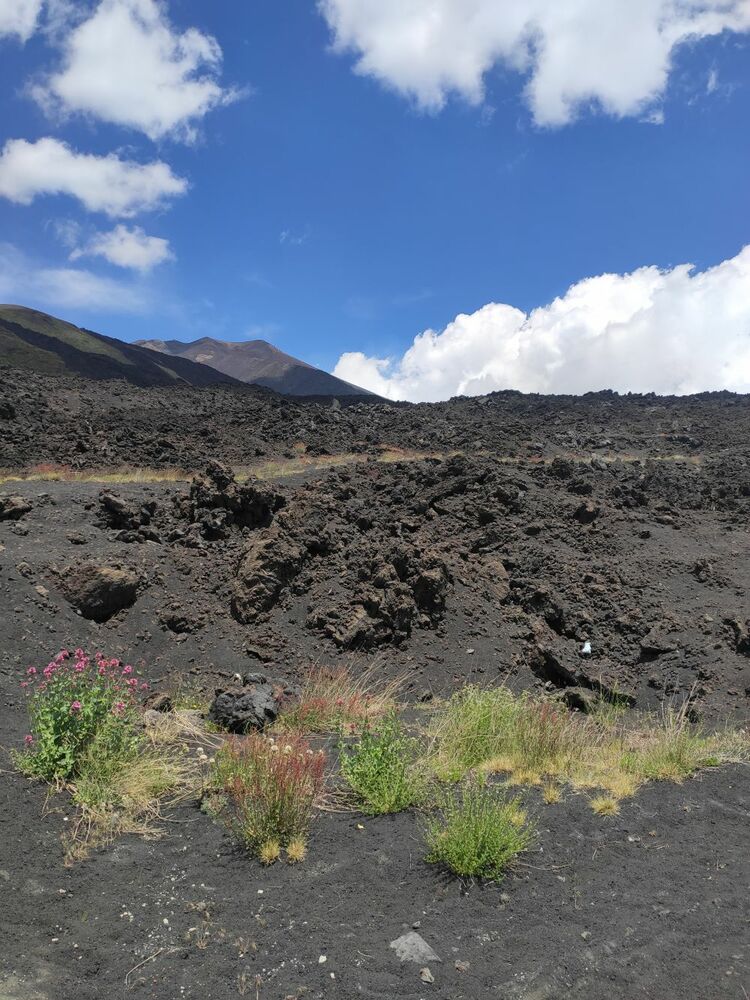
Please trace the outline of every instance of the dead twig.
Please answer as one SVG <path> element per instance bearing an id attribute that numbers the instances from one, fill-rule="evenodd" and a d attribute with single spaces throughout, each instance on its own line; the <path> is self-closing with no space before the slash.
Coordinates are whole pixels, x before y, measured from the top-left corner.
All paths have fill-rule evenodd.
<path id="1" fill-rule="evenodd" d="M 130 986 L 129 980 L 131 975 L 150 962 L 156 959 L 159 955 L 163 953 L 165 949 L 162 947 L 134 967 L 126 974 L 124 982 L 126 987 L 129 988 Z"/>

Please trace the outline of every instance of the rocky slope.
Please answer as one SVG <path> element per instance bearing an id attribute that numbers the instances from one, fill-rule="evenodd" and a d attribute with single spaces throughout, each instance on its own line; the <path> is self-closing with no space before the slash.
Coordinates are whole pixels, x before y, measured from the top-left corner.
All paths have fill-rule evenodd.
<path id="1" fill-rule="evenodd" d="M 305 453 L 315 456 L 342 453 L 374 454 L 391 447 L 444 455 L 456 451 L 536 460 L 562 455 L 636 458 L 681 455 L 695 462 L 712 455 L 727 455 L 736 463 L 745 463 L 750 455 L 750 398 L 726 393 L 679 398 L 601 393 L 577 397 L 548 397 L 506 392 L 433 404 L 409 405 L 341 399 L 341 404 L 283 398 L 253 386 L 140 388 L 123 381 L 108 382 L 106 392 L 90 380 L 69 375 L 49 376 L 6 368 L 0 381 L 0 468 L 52 462 L 83 468 L 122 465 L 184 468 L 194 472 L 215 456 L 233 465 L 247 465 L 264 456 Z"/>
<path id="2" fill-rule="evenodd" d="M 135 663 L 155 689 L 205 701 L 239 675 L 260 672 L 294 684 L 311 664 L 371 668 L 384 677 L 404 676 L 408 714 L 470 682 L 536 690 L 586 712 L 598 698 L 655 713 L 685 702 L 706 726 L 746 720 L 750 677 L 750 435 L 749 400 L 725 395 L 670 400 L 605 394 L 574 399 L 503 394 L 430 406 L 330 405 L 286 400 L 252 386 L 152 389 L 13 371 L 0 383 L 0 464 L 17 470 L 41 462 L 92 470 L 134 465 L 201 470 L 191 483 L 10 481 L 0 484 L 0 724 L 6 747 L 22 747 L 28 719 L 20 679 L 64 647 L 98 649 Z M 546 805 L 538 788 L 523 794 L 539 829 L 531 850 L 499 886 L 450 881 L 422 860 L 421 817 L 412 811 L 376 819 L 336 810 L 317 815 L 306 864 L 261 867 L 190 800 L 165 810 L 162 840 L 126 836 L 72 868 L 64 868 L 61 835 L 76 820 L 69 799 L 28 781 L 7 764 L 0 779 L 0 882 L 6 889 L 0 928 L 0 996 L 15 1000 L 97 999 L 106 994 L 171 999 L 404 997 L 605 1000 L 635 996 L 733 998 L 743 993 L 749 799 L 746 767 L 712 769 L 683 784 L 649 784 L 614 816 L 595 816 L 586 795 L 565 788 L 563 801 Z M 342 452 L 358 461 L 328 471 L 237 482 L 226 464 L 298 455 Z M 390 943 L 416 929 L 435 952 L 427 986 L 419 964 L 400 963 Z M 394 447 L 434 455 L 388 463 L 371 460 Z"/>

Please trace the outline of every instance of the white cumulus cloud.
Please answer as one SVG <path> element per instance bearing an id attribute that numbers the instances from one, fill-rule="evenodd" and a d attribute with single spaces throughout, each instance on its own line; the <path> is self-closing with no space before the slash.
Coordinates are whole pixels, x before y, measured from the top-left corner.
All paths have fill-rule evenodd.
<path id="1" fill-rule="evenodd" d="M 194 28 L 179 33 L 169 22 L 165 4 L 156 0 L 102 0 L 91 16 L 68 33 L 63 40 L 62 64 L 59 70 L 31 88 L 31 93 L 40 105 L 52 112 L 79 113 L 138 130 L 155 140 L 167 135 L 188 140 L 194 138 L 196 122 L 217 106 L 235 99 L 236 91 L 225 89 L 218 82 L 222 59 L 221 49 L 214 38 Z"/>
<path id="2" fill-rule="evenodd" d="M 0 302 L 15 302 L 52 311 L 70 309 L 98 312 L 144 313 L 150 309 L 148 295 L 140 288 L 97 275 L 87 270 L 69 267 L 57 268 L 39 265 L 10 244 L 0 242 Z"/>
<path id="3" fill-rule="evenodd" d="M 120 267 L 132 269 L 145 273 L 161 263 L 173 259 L 168 240 L 148 235 L 138 226 L 130 228 L 119 224 L 111 231 L 97 233 L 82 246 L 75 247 L 70 256 L 71 261 L 87 256 L 99 256 Z"/>
<path id="4" fill-rule="evenodd" d="M 89 211 L 101 212 L 112 217 L 130 217 L 140 212 L 156 209 L 167 199 L 185 193 L 188 186 L 186 180 L 175 175 L 166 163 L 158 161 L 145 164 L 123 159 L 114 154 L 103 156 L 79 153 L 61 141 L 48 137 L 32 142 L 21 139 L 8 140 L 0 154 L 0 196 L 27 206 L 39 195 L 62 194 L 78 199 Z"/>
<path id="5" fill-rule="evenodd" d="M 750 31 L 750 3 L 746 0 L 318 0 L 318 4 L 332 31 L 335 49 L 357 55 L 356 71 L 373 77 L 409 97 L 424 109 L 439 110 L 453 93 L 474 104 L 483 101 L 486 75 L 498 65 L 521 74 L 526 78 L 526 98 L 537 124 L 562 125 L 572 120 L 582 107 L 594 103 L 610 115 L 638 115 L 662 95 L 668 81 L 673 53 L 682 44 L 726 32 Z"/>
<path id="6" fill-rule="evenodd" d="M 27 41 L 35 31 L 43 0 L 0 0 L 0 38 L 6 35 L 15 35 L 23 42 Z"/>
<path id="7" fill-rule="evenodd" d="M 665 394 L 681 394 L 724 389 L 750 393 L 750 244 L 734 257 L 700 273 L 688 263 L 666 270 L 651 266 L 624 275 L 606 274 L 575 283 L 564 296 L 528 314 L 509 305 L 492 303 L 469 315 L 460 315 L 442 331 L 428 330 L 417 336 L 402 357 L 395 359 L 370 357 L 358 352 L 341 355 L 333 374 L 389 398 L 422 401 L 442 400 L 455 395 L 477 395 L 504 389 L 546 393 L 580 393 L 604 389 Z"/>

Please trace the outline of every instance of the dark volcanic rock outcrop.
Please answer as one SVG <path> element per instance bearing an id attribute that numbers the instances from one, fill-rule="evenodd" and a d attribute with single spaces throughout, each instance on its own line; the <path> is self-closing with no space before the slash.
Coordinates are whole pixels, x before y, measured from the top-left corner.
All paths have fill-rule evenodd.
<path id="1" fill-rule="evenodd" d="M 138 595 L 139 578 L 131 570 L 85 563 L 69 569 L 62 574 L 61 589 L 69 601 L 84 617 L 97 622 L 105 622 L 121 611 L 132 606 Z"/>
<path id="2" fill-rule="evenodd" d="M 222 729 L 237 734 L 242 734 L 254 730 L 261 730 L 272 724 L 278 716 L 282 703 L 294 696 L 294 690 L 282 682 L 270 680 L 265 674 L 249 674 L 239 683 L 226 688 L 217 689 L 208 713 L 209 719 Z"/>
<path id="3" fill-rule="evenodd" d="M 273 516 L 285 503 L 284 497 L 273 489 L 256 480 L 243 484 L 236 483 L 232 470 L 215 461 L 208 464 L 204 473 L 193 480 L 188 499 L 181 504 L 181 511 L 191 523 L 200 527 L 201 534 L 208 540 L 224 537 L 231 528 L 257 528 L 269 525 Z"/>
<path id="4" fill-rule="evenodd" d="M 5 520 L 18 520 L 31 511 L 32 505 L 30 501 L 23 497 L 15 495 L 0 496 L 0 521 Z"/>

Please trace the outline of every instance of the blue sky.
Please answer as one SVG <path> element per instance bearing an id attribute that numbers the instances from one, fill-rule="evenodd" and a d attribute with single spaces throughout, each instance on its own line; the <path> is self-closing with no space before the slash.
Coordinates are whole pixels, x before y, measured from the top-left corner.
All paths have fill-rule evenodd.
<path id="1" fill-rule="evenodd" d="M 184 78 L 210 78 L 217 92 L 213 106 L 176 122 L 124 121 L 129 112 L 87 107 L 80 88 L 98 89 L 95 77 L 74 81 L 75 64 L 59 87 L 51 81 L 70 58 L 70 36 L 99 11 L 97 3 L 77 4 L 74 16 L 60 0 L 39 6 L 37 21 L 2 33 L 3 5 L 19 0 L 0 0 L 0 149 L 8 140 L 58 140 L 77 153 L 146 164 L 158 161 L 187 184 L 186 192 L 162 197 L 160 207 L 119 215 L 86 206 L 78 195 L 58 194 L 48 176 L 29 194 L 24 164 L 4 183 L 0 158 L 1 298 L 13 297 L 122 339 L 216 337 L 235 340 L 258 336 L 331 371 L 344 352 L 354 358 L 339 371 L 361 380 L 400 378 L 388 394 L 428 399 L 431 374 L 420 371 L 416 390 L 405 353 L 422 330 L 444 331 L 460 313 L 473 315 L 492 302 L 525 313 L 548 304 L 585 278 L 691 264 L 701 273 L 735 259 L 750 240 L 750 42 L 747 4 L 735 3 L 735 20 L 719 34 L 711 23 L 697 39 L 668 47 L 668 70 L 661 86 L 634 78 L 622 92 L 609 93 L 606 65 L 583 83 L 594 95 L 560 108 L 557 97 L 571 87 L 571 65 L 534 69 L 534 53 L 519 72 L 508 55 L 486 54 L 476 36 L 436 38 L 424 66 L 406 51 L 401 64 L 390 64 L 404 26 L 394 3 L 390 22 L 369 0 L 334 0 L 320 8 L 311 0 L 259 0 L 238 4 L 105 0 L 103 7 L 115 8 L 179 39 L 190 28 L 214 40 L 221 53 Z M 149 245 L 144 261 L 166 258 L 146 268 L 123 267 L 95 248 L 117 225 L 169 243 Z M 527 374 L 506 366 L 497 374 L 497 351 L 469 372 L 472 391 L 513 383 L 535 389 Z M 454 44 L 477 61 L 468 83 L 453 70 Z M 469 385 L 433 378 L 432 395 L 445 395 Z M 460 21 L 460 0 L 421 0 L 426 13 L 453 5 Z M 116 107 L 148 105 L 149 94 L 136 90 Z M 533 99 L 528 86 L 547 72 L 545 98 Z M 583 22 L 570 28 L 583 46 L 591 26 Z M 385 57 L 371 38 L 392 31 Z M 689 371 L 677 391 L 700 388 Z M 731 288 L 734 315 L 742 286 Z M 509 336 L 494 320 L 493 337 Z M 606 382 L 606 366 L 590 375 Z"/>

